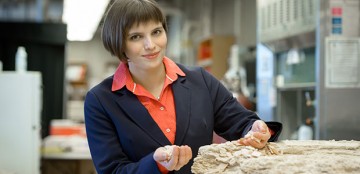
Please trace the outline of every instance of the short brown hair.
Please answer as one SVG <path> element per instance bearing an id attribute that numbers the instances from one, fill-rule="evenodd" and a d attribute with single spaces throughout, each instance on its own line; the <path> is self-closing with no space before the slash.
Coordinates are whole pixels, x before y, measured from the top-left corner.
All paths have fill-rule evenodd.
<path id="1" fill-rule="evenodd" d="M 126 61 L 126 56 L 124 55 L 125 43 L 125 39 L 130 28 L 135 24 L 137 24 L 150 21 L 161 22 L 161 23 L 167 33 L 167 28 L 166 19 L 155 0 L 116 0 L 110 7 L 106 14 L 102 29 L 102 39 L 104 47 L 114 56 L 118 57 L 122 61 Z"/>

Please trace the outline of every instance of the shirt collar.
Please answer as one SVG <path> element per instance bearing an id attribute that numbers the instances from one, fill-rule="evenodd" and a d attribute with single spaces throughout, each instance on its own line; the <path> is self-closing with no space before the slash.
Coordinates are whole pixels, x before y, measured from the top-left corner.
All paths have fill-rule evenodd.
<path id="1" fill-rule="evenodd" d="M 121 62 L 117 68 L 114 74 L 112 86 L 112 91 L 114 91 L 118 90 L 122 88 L 126 85 L 130 85 L 131 86 L 126 86 L 130 89 L 134 88 L 136 84 L 134 83 L 127 65 L 127 63 L 125 63 Z M 166 71 L 166 77 L 172 82 L 177 80 L 178 76 L 178 75 L 183 76 L 185 76 L 185 73 L 177 66 L 175 62 L 170 59 L 164 56 L 163 61 Z M 129 83 L 126 82 L 131 82 Z"/>

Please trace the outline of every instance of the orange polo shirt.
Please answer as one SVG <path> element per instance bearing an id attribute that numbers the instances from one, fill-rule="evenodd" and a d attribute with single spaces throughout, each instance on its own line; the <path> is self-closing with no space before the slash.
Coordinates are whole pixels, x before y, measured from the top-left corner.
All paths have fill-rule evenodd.
<path id="1" fill-rule="evenodd" d="M 165 82 L 163 87 L 159 99 L 155 98 L 152 94 L 139 84 L 136 84 L 133 80 L 127 65 L 126 63 L 120 63 L 114 75 L 112 87 L 112 91 L 120 89 L 126 86 L 127 89 L 137 96 L 139 100 L 146 108 L 153 119 L 157 124 L 169 141 L 174 145 L 176 130 L 176 119 L 174 99 L 173 92 L 171 86 L 172 83 L 178 79 L 178 75 L 185 76 L 185 74 L 173 61 L 166 57 L 164 57 L 163 62 L 165 66 L 166 74 Z M 162 165 L 158 164 L 161 173 L 169 173 Z"/>

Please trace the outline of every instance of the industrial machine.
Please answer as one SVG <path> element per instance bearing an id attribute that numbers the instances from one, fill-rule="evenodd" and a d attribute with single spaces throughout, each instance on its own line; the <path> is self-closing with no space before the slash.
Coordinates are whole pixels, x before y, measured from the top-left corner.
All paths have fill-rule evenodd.
<path id="1" fill-rule="evenodd" d="M 360 2 L 356 0 L 304 0 L 300 1 L 288 0 L 257 0 L 258 21 L 257 68 L 257 106 L 259 115 L 266 120 L 273 120 L 282 122 L 284 126 L 283 132 L 280 139 L 299 139 L 299 128 L 306 124 L 313 129 L 312 139 L 321 139 L 328 140 L 332 139 L 341 140 L 360 140 L 360 130 L 357 126 L 360 122 L 360 110 L 358 98 L 360 98 L 360 29 L 359 20 Z"/>

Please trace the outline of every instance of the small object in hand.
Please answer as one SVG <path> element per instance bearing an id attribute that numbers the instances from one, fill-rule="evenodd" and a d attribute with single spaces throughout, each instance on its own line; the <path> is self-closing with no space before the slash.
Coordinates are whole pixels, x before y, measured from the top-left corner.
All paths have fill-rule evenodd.
<path id="1" fill-rule="evenodd" d="M 169 145 L 165 146 L 164 147 L 164 151 L 166 152 L 167 156 L 166 162 L 169 162 L 171 159 L 172 155 L 173 147 Z"/>
<path id="2" fill-rule="evenodd" d="M 249 138 L 257 142 L 258 143 L 262 142 L 261 141 L 261 140 L 253 136 L 253 131 L 249 131 L 245 136 L 245 138 Z"/>

